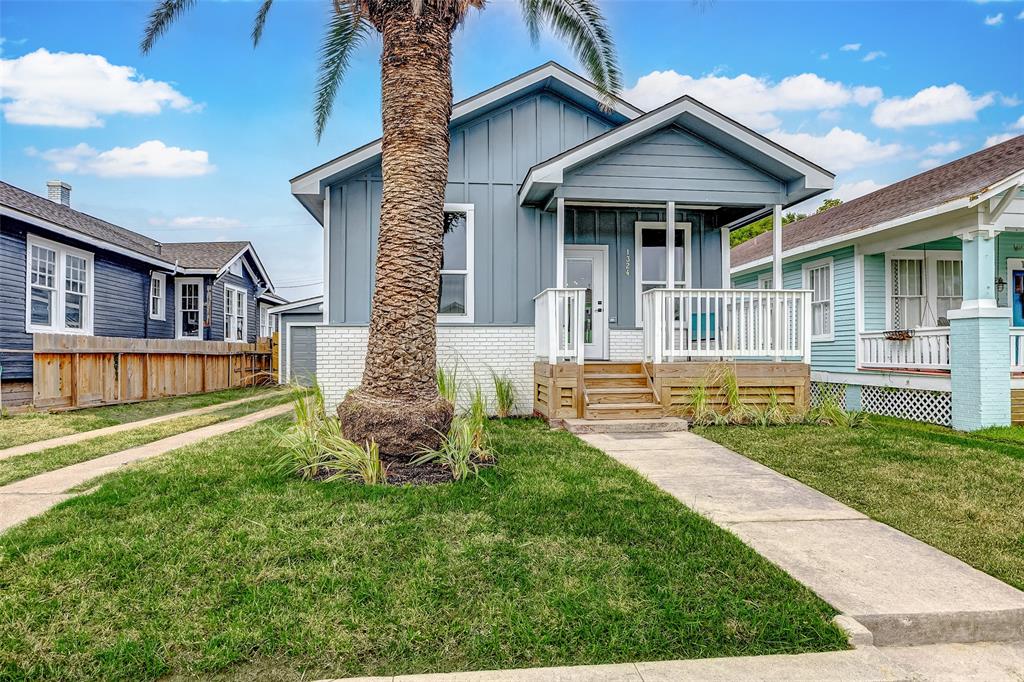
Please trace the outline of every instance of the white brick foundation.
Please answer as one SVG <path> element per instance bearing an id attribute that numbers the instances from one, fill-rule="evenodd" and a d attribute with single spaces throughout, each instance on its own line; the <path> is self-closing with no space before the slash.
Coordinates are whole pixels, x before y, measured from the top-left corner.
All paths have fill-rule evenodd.
<path id="1" fill-rule="evenodd" d="M 478 383 L 489 402 L 490 409 L 494 411 L 495 399 L 492 372 L 510 377 L 515 383 L 517 391 L 517 414 L 529 414 L 532 410 L 534 343 L 534 327 L 446 326 L 438 328 L 438 363 L 448 369 L 457 368 L 460 391 L 459 406 L 464 406 L 469 393 Z M 317 328 L 317 378 L 323 388 L 328 408 L 331 412 L 344 397 L 346 392 L 359 384 L 363 370 L 367 339 L 367 327 L 321 326 Z"/>
<path id="2" fill-rule="evenodd" d="M 643 357 L 643 330 L 630 330 L 610 329 L 609 334 L 609 361 L 640 361 Z"/>

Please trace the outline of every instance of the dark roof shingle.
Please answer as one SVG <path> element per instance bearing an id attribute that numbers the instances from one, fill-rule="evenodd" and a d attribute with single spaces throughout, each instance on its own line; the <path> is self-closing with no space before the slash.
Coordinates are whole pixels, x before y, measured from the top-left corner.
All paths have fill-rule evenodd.
<path id="1" fill-rule="evenodd" d="M 783 252 L 824 239 L 854 232 L 983 191 L 989 186 L 1024 169 L 1024 135 L 1022 135 L 896 183 L 838 206 L 787 225 L 783 230 Z M 770 230 L 731 249 L 731 261 L 734 267 L 771 255 L 772 238 Z"/>

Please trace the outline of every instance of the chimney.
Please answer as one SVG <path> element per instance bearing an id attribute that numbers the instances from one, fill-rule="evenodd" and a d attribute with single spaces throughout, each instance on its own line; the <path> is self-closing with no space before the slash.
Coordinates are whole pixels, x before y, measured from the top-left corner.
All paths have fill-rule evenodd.
<path id="1" fill-rule="evenodd" d="M 47 182 L 48 194 L 48 199 L 54 202 L 70 207 L 71 186 L 63 181 L 54 180 Z"/>

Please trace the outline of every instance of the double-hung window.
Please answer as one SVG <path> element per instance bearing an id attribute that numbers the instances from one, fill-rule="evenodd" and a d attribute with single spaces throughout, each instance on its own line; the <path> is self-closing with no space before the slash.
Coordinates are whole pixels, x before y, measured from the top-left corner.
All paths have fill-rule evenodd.
<path id="1" fill-rule="evenodd" d="M 887 327 L 891 329 L 909 329 L 934 326 L 944 323 L 949 311 L 958 309 L 962 302 L 963 282 L 961 253 L 954 251 L 942 251 L 911 250 L 890 252 L 886 256 Z"/>
<path id="2" fill-rule="evenodd" d="M 204 301 L 203 282 L 202 278 L 175 278 L 177 311 L 176 318 L 176 334 L 178 338 L 202 340 L 203 336 L 203 311 Z"/>
<path id="3" fill-rule="evenodd" d="M 26 328 L 27 332 L 47 332 L 92 334 L 92 314 L 93 254 L 30 235 L 27 240 L 27 273 Z"/>
<path id="4" fill-rule="evenodd" d="M 159 320 L 165 320 L 166 275 L 163 273 L 152 273 L 150 282 L 149 303 L 149 313 L 150 319 Z"/>
<path id="5" fill-rule="evenodd" d="M 473 322 L 473 252 L 474 208 L 473 204 L 445 204 L 445 233 L 443 239 L 443 252 L 440 276 L 440 290 L 438 308 L 438 320 L 448 322 Z"/>
<path id="6" fill-rule="evenodd" d="M 246 323 L 246 295 L 245 290 L 230 286 L 224 286 L 224 340 L 244 342 L 247 336 Z"/>
<path id="7" fill-rule="evenodd" d="M 642 293 L 648 290 L 666 288 L 688 288 L 690 280 L 690 265 L 688 255 L 691 236 L 691 224 L 676 221 L 671 254 L 672 262 L 672 282 L 669 281 L 668 263 L 669 253 L 667 247 L 667 226 L 665 222 L 649 222 L 637 221 L 635 225 L 635 245 L 639 260 L 637 267 L 636 306 L 636 326 L 642 326 Z"/>
<path id="8" fill-rule="evenodd" d="M 834 338 L 833 315 L 833 263 L 831 258 L 803 265 L 804 288 L 811 290 L 811 302 L 810 306 L 811 324 L 811 341 L 830 341 Z"/>

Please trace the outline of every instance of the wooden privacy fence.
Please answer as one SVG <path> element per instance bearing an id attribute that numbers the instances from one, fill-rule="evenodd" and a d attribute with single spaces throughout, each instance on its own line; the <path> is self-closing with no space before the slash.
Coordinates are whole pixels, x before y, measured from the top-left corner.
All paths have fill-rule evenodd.
<path id="1" fill-rule="evenodd" d="M 146 400 L 156 398 L 214 391 L 272 381 L 270 339 L 259 339 L 256 344 L 187 340 L 140 339 L 49 334 L 33 334 L 33 406 L 42 409 L 72 408 Z"/>

